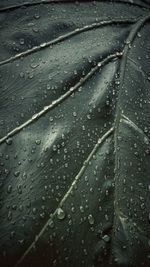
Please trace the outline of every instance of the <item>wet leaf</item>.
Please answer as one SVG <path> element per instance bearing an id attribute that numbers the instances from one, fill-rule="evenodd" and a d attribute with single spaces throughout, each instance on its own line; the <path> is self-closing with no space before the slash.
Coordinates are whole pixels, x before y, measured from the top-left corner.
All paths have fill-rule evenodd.
<path id="1" fill-rule="evenodd" d="M 75 1 L 16 1 L 4 0 L 0 5 L 1 36 L 0 51 L 0 85 L 1 89 L 0 100 L 0 260 L 1 266 L 14 267 L 42 267 L 55 266 L 62 267 L 127 266 L 131 267 L 150 266 L 150 196 L 150 167 L 150 94 L 149 90 L 150 74 L 150 26 L 150 9 L 149 1 Z"/>

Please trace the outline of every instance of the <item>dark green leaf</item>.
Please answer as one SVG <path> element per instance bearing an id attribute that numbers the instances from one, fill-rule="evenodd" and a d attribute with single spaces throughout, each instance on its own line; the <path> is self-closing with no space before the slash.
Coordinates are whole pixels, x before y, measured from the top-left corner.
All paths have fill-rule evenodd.
<path id="1" fill-rule="evenodd" d="M 0 15 L 1 29 L 0 58 L 0 85 L 1 89 L 0 102 L 0 205 L 0 266 L 15 267 L 82 266 L 86 267 L 103 266 L 137 267 L 142 266 L 146 267 L 150 266 L 150 178 L 150 93 L 149 89 L 150 75 L 150 29 L 149 25 L 150 19 L 149 1 L 78 1 L 12 1 L 6 0 L 1 3 Z"/>

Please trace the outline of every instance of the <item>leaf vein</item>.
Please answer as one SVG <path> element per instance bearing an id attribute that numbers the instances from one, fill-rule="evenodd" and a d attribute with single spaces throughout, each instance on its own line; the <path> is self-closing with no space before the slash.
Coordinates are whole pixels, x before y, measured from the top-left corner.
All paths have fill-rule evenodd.
<path id="1" fill-rule="evenodd" d="M 6 135 L 0 139 L 0 144 L 4 143 L 7 139 L 13 136 L 19 132 L 30 124 L 34 122 L 44 115 L 50 110 L 54 108 L 59 104 L 62 102 L 78 89 L 81 85 L 85 82 L 101 67 L 113 59 L 123 56 L 121 52 L 117 52 L 113 54 L 112 54 L 105 58 L 100 62 L 98 62 L 96 66 L 90 70 L 90 71 L 85 77 L 80 79 L 80 80 L 75 86 L 70 88 L 67 92 L 54 101 L 49 105 L 45 107 L 39 112 L 35 114 L 28 120 L 22 124 L 11 131 Z"/>
<path id="2" fill-rule="evenodd" d="M 44 226 L 38 235 L 36 235 L 36 241 L 32 242 L 32 243 L 25 252 L 14 267 L 17 267 L 24 259 L 34 246 L 35 244 L 35 242 L 37 242 L 44 232 L 48 226 L 50 221 L 56 215 L 58 208 L 63 206 L 64 203 L 75 186 L 85 171 L 89 163 L 93 156 L 97 151 L 100 145 L 113 133 L 114 129 L 114 127 L 111 127 L 102 137 L 98 139 L 98 141 L 91 152 L 88 157 L 84 162 L 82 167 L 79 172 L 76 176 L 68 191 L 66 193 L 63 198 L 60 202 L 58 206 L 52 215 L 50 219 L 46 222 Z"/>
<path id="3" fill-rule="evenodd" d="M 58 4 L 63 3 L 67 3 L 69 2 L 70 4 L 70 0 L 40 0 L 42 1 L 31 2 L 33 3 L 26 1 L 28 2 L 26 2 L 19 4 L 3 7 L 0 9 L 0 12 L 9 11 L 20 8 L 34 6 L 42 4 L 43 6 L 43 4 L 47 4 L 56 3 L 54 4 L 60 3 Z M 148 6 L 145 6 L 139 3 L 135 3 L 129 2 L 124 0 L 124 2 L 120 2 L 119 0 L 116 0 L 116 3 L 123 4 L 128 4 L 132 6 L 134 5 L 135 6 L 142 7 L 146 9 L 150 9 L 149 8 Z M 109 2 L 109 0 L 101 0 L 101 2 L 107 2 L 105 1 Z M 86 2 L 90 2 L 90 0 L 86 0 Z"/>
<path id="4" fill-rule="evenodd" d="M 135 130 L 139 132 L 140 134 L 144 135 L 147 141 L 150 141 L 149 139 L 142 129 L 140 128 L 132 121 L 126 116 L 123 114 L 122 113 L 122 118 L 123 118 L 125 123 L 126 123 Z"/>
<path id="5" fill-rule="evenodd" d="M 81 28 L 77 28 L 74 30 L 70 32 L 56 38 L 52 40 L 41 44 L 25 51 L 15 55 L 16 56 L 13 56 L 0 62 L 0 66 L 4 65 L 22 57 L 29 55 L 32 53 L 34 53 L 46 48 L 54 45 L 55 44 L 59 43 L 69 38 L 86 31 L 92 30 L 98 28 L 102 26 L 105 26 L 113 24 L 124 23 L 134 23 L 138 20 L 133 19 L 135 18 L 127 19 L 123 19 L 117 18 L 119 19 L 102 21 L 95 23 L 93 23 L 89 25 L 85 25 L 85 26 Z"/>

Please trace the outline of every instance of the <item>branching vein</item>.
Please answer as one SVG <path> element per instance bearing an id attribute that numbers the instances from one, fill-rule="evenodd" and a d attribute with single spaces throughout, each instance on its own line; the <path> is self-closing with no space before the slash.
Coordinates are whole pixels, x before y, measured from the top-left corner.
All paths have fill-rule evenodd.
<path id="1" fill-rule="evenodd" d="M 124 115 L 122 115 L 122 119 L 123 118 L 125 123 L 126 123 L 136 131 L 140 133 L 140 134 L 146 138 L 147 142 L 150 141 L 149 139 L 142 129 L 140 128 L 132 121 L 127 117 Z"/>
<path id="2" fill-rule="evenodd" d="M 84 162 L 82 167 L 79 172 L 76 176 L 68 191 L 66 193 L 63 198 L 59 204 L 59 205 L 51 217 L 46 223 L 38 235 L 36 235 L 36 242 L 38 241 L 48 226 L 50 221 L 50 219 L 51 221 L 56 214 L 58 209 L 58 208 L 63 206 L 64 203 L 72 191 L 79 180 L 82 176 L 86 169 L 88 165 L 88 164 L 95 154 L 102 143 L 113 133 L 114 129 L 114 127 L 113 127 L 109 129 L 102 137 L 98 139 L 98 141 L 91 152 L 88 157 Z M 21 264 L 21 263 L 30 251 L 31 251 L 35 244 L 35 242 L 33 242 L 25 252 L 21 258 L 19 260 L 15 266 L 16 267 Z"/>
<path id="3" fill-rule="evenodd" d="M 4 60 L 0 62 L 0 66 L 1 66 L 10 62 L 28 55 L 32 53 L 34 53 L 46 48 L 54 45 L 76 35 L 86 31 L 92 30 L 98 28 L 102 26 L 105 26 L 113 24 L 119 24 L 123 23 L 125 24 L 130 23 L 134 23 L 136 20 L 134 18 L 128 19 L 119 19 L 120 18 L 113 20 L 113 19 L 90 24 L 91 25 L 87 25 L 81 28 L 77 28 L 74 30 L 70 32 L 56 38 L 48 42 L 46 42 L 34 47 L 9 58 Z"/>
<path id="4" fill-rule="evenodd" d="M 51 103 L 50 105 L 46 106 L 39 112 L 33 115 L 30 119 L 25 122 L 8 133 L 7 135 L 0 139 L 0 144 L 1 144 L 7 140 L 9 138 L 13 136 L 19 132 L 30 124 L 34 122 L 40 118 L 41 116 L 45 115 L 48 111 L 52 109 L 62 102 L 67 98 L 73 93 L 90 78 L 97 70 L 110 61 L 114 59 L 122 56 L 122 53 L 116 52 L 118 53 L 112 54 L 110 55 L 100 62 L 93 68 L 90 71 L 84 78 L 81 78 L 79 82 L 73 87 L 72 87 L 64 94 L 56 100 Z"/>

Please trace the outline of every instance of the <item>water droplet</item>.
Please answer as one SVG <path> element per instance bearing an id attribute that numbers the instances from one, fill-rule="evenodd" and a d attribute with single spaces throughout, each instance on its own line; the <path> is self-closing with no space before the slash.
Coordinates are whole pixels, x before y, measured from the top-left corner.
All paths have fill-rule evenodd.
<path id="1" fill-rule="evenodd" d="M 50 120 L 51 123 L 53 121 L 53 117 L 50 117 L 49 121 Z"/>
<path id="2" fill-rule="evenodd" d="M 20 72 L 20 77 L 23 78 L 24 77 L 24 73 L 22 72 Z"/>
<path id="3" fill-rule="evenodd" d="M 47 84 L 47 90 L 50 90 L 51 89 L 50 84 Z"/>
<path id="4" fill-rule="evenodd" d="M 57 151 L 57 146 L 55 145 L 53 145 L 53 151 Z"/>
<path id="5" fill-rule="evenodd" d="M 94 223 L 94 218 L 91 214 L 89 215 L 88 216 L 88 220 L 90 225 L 93 225 Z"/>
<path id="6" fill-rule="evenodd" d="M 51 219 L 50 218 L 49 224 L 48 224 L 50 228 L 54 228 L 54 221 Z"/>
<path id="7" fill-rule="evenodd" d="M 32 64 L 30 65 L 32 69 L 34 69 L 38 67 L 38 64 L 34 63 L 30 63 Z"/>
<path id="8" fill-rule="evenodd" d="M 24 39 L 22 37 L 20 40 L 20 44 L 23 45 L 24 43 Z"/>
<path id="9" fill-rule="evenodd" d="M 12 143 L 12 138 L 8 138 L 7 140 L 6 138 L 6 143 L 7 145 L 11 145 Z"/>
<path id="10" fill-rule="evenodd" d="M 14 173 L 15 177 L 17 177 L 21 174 L 19 173 L 21 172 L 17 171 Z"/>
<path id="11" fill-rule="evenodd" d="M 83 213 L 84 211 L 84 210 L 83 206 L 80 206 L 80 212 Z"/>
<path id="12" fill-rule="evenodd" d="M 89 114 L 87 114 L 87 119 L 91 120 L 89 119 L 91 119 L 91 115 Z"/>
<path id="13" fill-rule="evenodd" d="M 110 237 L 108 235 L 104 235 L 102 238 L 105 242 L 109 242 L 110 241 Z"/>
<path id="14" fill-rule="evenodd" d="M 77 113 L 75 112 L 73 112 L 73 116 L 76 117 L 77 115 Z"/>
<path id="15" fill-rule="evenodd" d="M 35 19 L 39 19 L 40 17 L 40 15 L 39 14 L 35 14 L 34 17 Z"/>
<path id="16" fill-rule="evenodd" d="M 11 193 L 12 189 L 12 185 L 8 185 L 7 192 L 7 193 Z"/>
<path id="17" fill-rule="evenodd" d="M 41 141 L 42 140 L 38 139 L 34 142 L 38 145 L 40 145 Z"/>
<path id="18" fill-rule="evenodd" d="M 58 208 L 57 211 L 57 217 L 59 220 L 63 220 L 65 217 L 65 213 L 63 209 L 62 208 Z"/>

